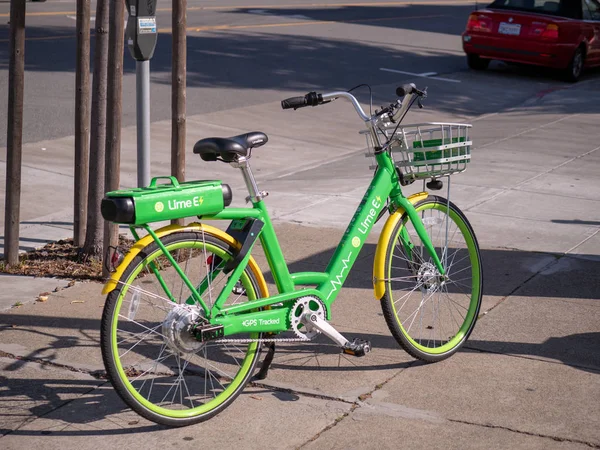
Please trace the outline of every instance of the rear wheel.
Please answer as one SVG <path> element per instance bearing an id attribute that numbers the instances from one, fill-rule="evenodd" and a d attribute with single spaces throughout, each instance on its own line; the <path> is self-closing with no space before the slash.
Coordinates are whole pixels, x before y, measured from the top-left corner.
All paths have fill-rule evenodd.
<path id="1" fill-rule="evenodd" d="M 259 355 L 258 333 L 235 336 L 241 338 L 249 338 L 254 341 L 237 343 L 213 341 L 200 342 L 189 333 L 190 327 L 209 313 L 196 304 L 189 290 L 156 243 L 152 242 L 138 253 L 125 270 L 116 289 L 108 295 L 101 323 L 101 349 L 108 377 L 120 397 L 137 413 L 154 422 L 169 426 L 183 426 L 207 420 L 227 407 L 243 389 L 253 371 Z M 221 269 L 232 257 L 233 250 L 228 243 L 202 232 L 178 232 L 163 237 L 162 242 L 210 308 L 229 278 Z M 250 269 L 246 268 L 239 281 L 238 293 L 233 292 L 226 302 L 228 306 L 242 302 L 252 301 L 261 295 L 256 278 Z"/>
<path id="2" fill-rule="evenodd" d="M 576 82 L 580 77 L 583 71 L 584 64 L 585 60 L 585 53 L 582 47 L 578 47 L 575 51 L 571 60 L 569 64 L 563 73 L 563 76 L 566 81 L 572 82 Z"/>
<path id="3" fill-rule="evenodd" d="M 467 61 L 469 68 L 470 68 L 474 70 L 485 70 L 489 66 L 490 60 L 488 59 L 482 58 L 478 55 L 474 54 L 467 54 Z"/>
<path id="4" fill-rule="evenodd" d="M 462 346 L 475 326 L 482 299 L 482 269 L 478 244 L 468 220 L 456 206 L 441 197 L 431 196 L 415 205 L 445 271 L 444 277 L 438 271 L 406 213 L 399 220 L 391 236 L 385 257 L 386 282 L 382 305 L 383 313 L 389 328 L 396 340 L 410 355 L 424 361 L 433 362 L 447 358 Z"/>

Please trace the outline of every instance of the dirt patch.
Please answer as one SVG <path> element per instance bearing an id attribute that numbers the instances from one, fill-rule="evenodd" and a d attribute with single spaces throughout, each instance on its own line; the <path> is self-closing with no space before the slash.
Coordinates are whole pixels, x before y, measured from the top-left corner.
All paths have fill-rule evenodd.
<path id="1" fill-rule="evenodd" d="M 0 262 L 0 272 L 9 274 L 42 277 L 49 277 L 64 278 L 74 280 L 103 280 L 102 273 L 102 261 L 95 259 L 85 258 L 79 247 L 75 246 L 72 238 L 47 244 L 42 248 L 24 254 L 20 256 L 18 265 L 12 267 Z M 123 250 L 129 249 L 133 241 L 120 237 L 119 247 Z"/>

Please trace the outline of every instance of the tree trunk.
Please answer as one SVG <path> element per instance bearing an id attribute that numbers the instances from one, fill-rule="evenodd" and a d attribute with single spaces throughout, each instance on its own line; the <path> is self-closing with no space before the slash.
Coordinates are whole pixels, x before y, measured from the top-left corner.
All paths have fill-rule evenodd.
<path id="1" fill-rule="evenodd" d="M 175 176 L 180 182 L 185 181 L 185 157 L 186 135 L 186 60 L 187 56 L 186 45 L 186 24 L 187 20 L 186 13 L 187 0 L 172 0 L 172 117 L 171 169 L 171 175 Z M 183 225 L 183 218 L 172 222 Z"/>
<path id="2" fill-rule="evenodd" d="M 75 145 L 74 152 L 75 156 L 74 171 L 74 214 L 73 222 L 74 228 L 73 233 L 74 243 L 77 247 L 81 247 L 85 241 L 89 168 L 90 95 L 90 81 L 89 77 L 90 63 L 90 0 L 77 0 L 77 11 L 76 24 L 77 42 L 76 65 L 75 123 Z"/>
<path id="3" fill-rule="evenodd" d="M 24 84 L 25 19 L 26 8 L 24 0 L 12 0 L 10 9 L 9 80 L 7 128 L 6 186 L 4 248 L 4 258 L 9 265 L 18 265 L 19 247 L 20 203 L 21 191 L 22 140 L 23 120 Z"/>
<path id="4" fill-rule="evenodd" d="M 103 242 L 103 221 L 100 211 L 100 205 L 104 192 L 106 120 L 107 81 L 109 0 L 97 0 L 94 67 L 92 91 L 91 133 L 89 171 L 88 211 L 87 220 L 86 238 L 83 250 L 84 257 L 98 259 L 102 258 Z"/>
<path id="5" fill-rule="evenodd" d="M 122 86 L 124 43 L 124 4 L 122 0 L 110 0 L 110 20 L 111 27 L 109 33 L 109 53 L 107 90 L 108 88 L 107 107 L 107 124 L 105 170 L 105 188 L 107 192 L 119 189 L 120 179 L 121 124 L 122 114 Z M 104 249 L 118 247 L 118 225 L 105 221 L 104 228 Z M 103 276 L 108 277 L 110 264 L 106 263 L 103 266 Z M 110 263 L 111 252 L 105 251 L 104 255 Z"/>

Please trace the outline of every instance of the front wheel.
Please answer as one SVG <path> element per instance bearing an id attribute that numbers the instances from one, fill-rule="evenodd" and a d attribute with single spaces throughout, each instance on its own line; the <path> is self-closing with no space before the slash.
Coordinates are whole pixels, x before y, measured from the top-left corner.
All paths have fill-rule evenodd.
<path id="1" fill-rule="evenodd" d="M 227 407 L 243 389 L 253 371 L 259 356 L 258 334 L 235 335 L 241 342 L 197 341 L 190 332 L 192 326 L 208 317 L 209 313 L 194 301 L 191 292 L 156 243 L 152 242 L 141 250 L 124 271 L 116 289 L 108 295 L 101 323 L 101 350 L 108 377 L 116 391 L 126 404 L 143 417 L 160 424 L 170 426 L 183 426 L 207 420 Z M 210 309 L 229 278 L 222 269 L 231 258 L 234 250 L 229 244 L 214 236 L 195 231 L 173 233 L 162 238 L 162 243 L 199 293 Z M 239 280 L 238 287 L 226 301 L 226 306 L 253 300 L 261 295 L 259 285 L 252 271 L 247 267 Z"/>
<path id="2" fill-rule="evenodd" d="M 385 291 L 382 301 L 382 308 L 388 327 L 401 347 L 414 357 L 427 362 L 435 362 L 449 357 L 463 345 L 474 328 L 479 312 L 482 299 L 482 271 L 479 247 L 472 228 L 464 214 L 452 203 L 441 197 L 431 196 L 415 205 L 445 271 L 445 275 L 440 274 L 405 212 L 392 232 L 385 256 Z"/>

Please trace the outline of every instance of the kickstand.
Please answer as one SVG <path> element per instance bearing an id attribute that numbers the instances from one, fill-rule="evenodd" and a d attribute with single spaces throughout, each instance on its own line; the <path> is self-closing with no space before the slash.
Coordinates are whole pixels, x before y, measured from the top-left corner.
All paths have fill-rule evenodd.
<path id="1" fill-rule="evenodd" d="M 269 347 L 268 351 L 263 362 L 260 370 L 254 378 L 254 379 L 259 380 L 263 380 L 267 377 L 268 371 L 273 360 L 275 351 L 275 342 L 273 342 L 267 347 Z"/>

